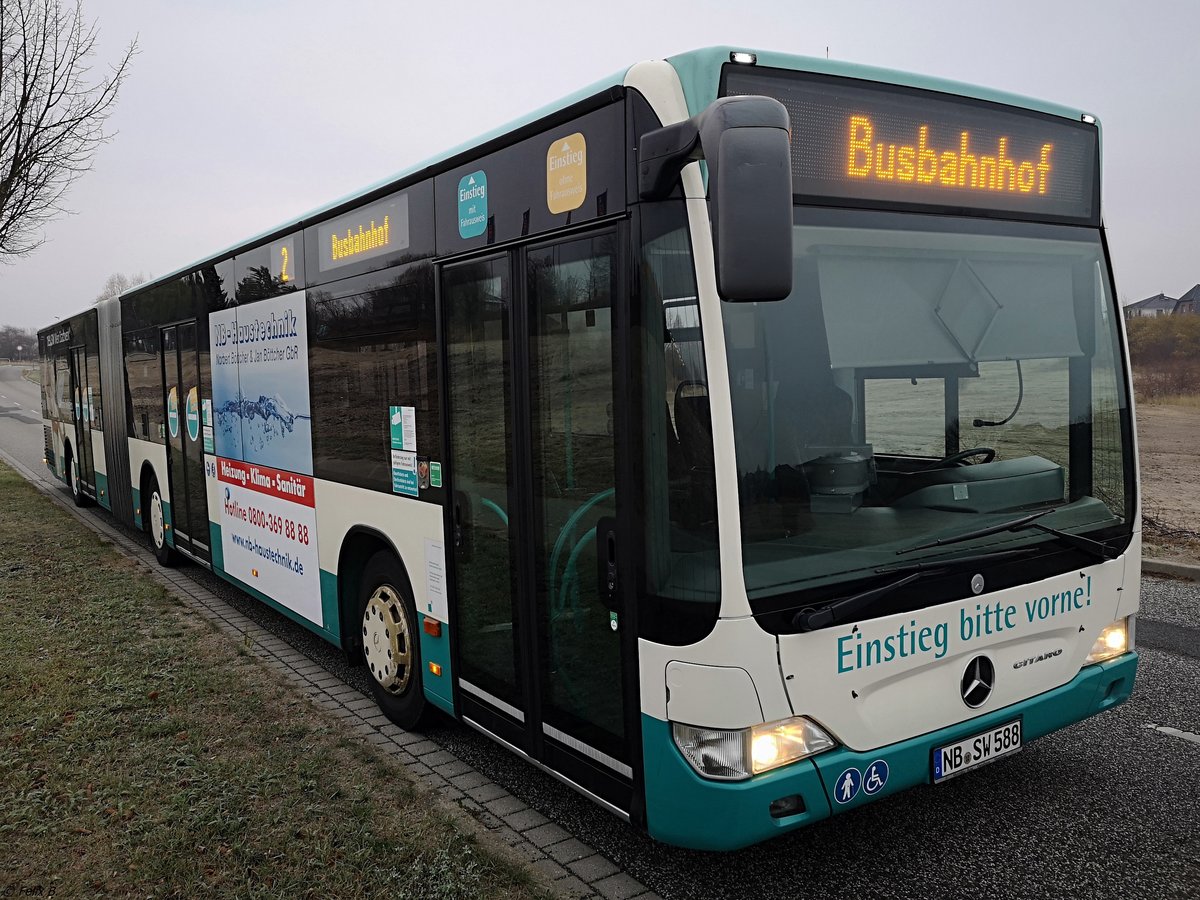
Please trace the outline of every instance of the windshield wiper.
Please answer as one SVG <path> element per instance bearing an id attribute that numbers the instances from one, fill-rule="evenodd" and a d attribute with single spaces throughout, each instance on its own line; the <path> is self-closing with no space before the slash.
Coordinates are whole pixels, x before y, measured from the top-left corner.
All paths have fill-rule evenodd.
<path id="1" fill-rule="evenodd" d="M 1116 552 L 1105 543 L 1064 531 L 1036 522 L 1031 522 L 1027 527 L 1035 528 L 1056 537 L 1063 543 L 1087 553 L 1098 559 L 1107 560 L 1116 558 Z"/>
<path id="2" fill-rule="evenodd" d="M 958 534 L 951 537 L 938 539 L 896 551 L 898 555 L 936 547 L 946 546 L 1008 531 L 1015 531 L 1030 527 L 1035 520 L 1058 510 L 1051 508 L 1026 515 L 1007 522 Z"/>
<path id="3" fill-rule="evenodd" d="M 875 570 L 877 575 L 902 575 L 900 578 L 852 595 L 834 599 L 816 607 L 808 606 L 801 608 L 791 618 L 791 625 L 806 632 L 823 628 L 846 620 L 851 616 L 871 606 L 877 601 L 901 588 L 929 576 L 944 574 L 954 569 L 974 565 L 999 562 L 1031 554 L 1036 548 L 1031 547 L 965 556 L 947 560 L 935 560 Z M 773 612 L 788 612 L 787 608 Z"/>
<path id="4" fill-rule="evenodd" d="M 897 555 L 937 547 L 941 547 L 1009 531 L 1014 532 L 1032 528 L 1054 536 L 1063 543 L 1087 553 L 1098 559 L 1107 560 L 1115 558 L 1115 552 L 1105 543 L 1067 532 L 1046 525 L 1036 520 L 1057 510 L 1056 507 L 1023 516 L 1011 521 L 939 539 L 897 551 Z"/>

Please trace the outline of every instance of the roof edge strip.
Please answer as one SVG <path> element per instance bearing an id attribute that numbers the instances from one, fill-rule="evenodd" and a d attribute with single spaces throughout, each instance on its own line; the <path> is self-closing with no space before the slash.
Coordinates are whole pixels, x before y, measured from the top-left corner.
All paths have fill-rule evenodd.
<path id="1" fill-rule="evenodd" d="M 544 121 L 560 117 L 571 117 L 586 110 L 618 99 L 623 89 L 623 82 L 629 66 L 612 75 L 599 80 L 569 95 L 441 153 L 375 182 L 367 187 L 281 223 L 273 228 L 231 245 L 129 290 L 120 297 L 132 296 L 285 235 L 402 188 L 408 184 L 450 169 L 476 155 L 482 155 L 521 139 L 525 132 L 535 132 Z"/>
<path id="2" fill-rule="evenodd" d="M 716 99 L 722 66 L 730 61 L 730 52 L 753 52 L 757 58 L 756 64 L 748 67 L 774 68 L 831 75 L 905 86 L 998 103 L 1079 121 L 1084 111 L 1039 99 L 956 81 L 878 67 L 770 51 L 760 51 L 745 47 L 717 46 L 687 52 L 666 58 L 668 62 L 675 68 L 683 85 L 690 115 L 695 115 Z"/>

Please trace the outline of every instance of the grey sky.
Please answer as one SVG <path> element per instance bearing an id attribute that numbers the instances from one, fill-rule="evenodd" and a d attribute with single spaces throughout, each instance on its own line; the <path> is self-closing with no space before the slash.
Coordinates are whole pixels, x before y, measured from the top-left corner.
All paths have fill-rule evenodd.
<path id="1" fill-rule="evenodd" d="M 1095 111 L 1104 125 L 1103 204 L 1120 297 L 1127 302 L 1162 291 L 1176 297 L 1200 280 L 1196 222 L 1200 191 L 1195 160 L 1200 152 L 1200 70 L 1195 55 L 1200 3 L 1178 0 L 1133 3 L 1008 0 L 1004 3 L 862 2 L 662 2 L 610 0 L 598 4 L 269 0 L 85 0 L 85 13 L 101 21 L 100 63 L 114 59 L 123 43 L 138 33 L 141 50 L 109 126 L 119 132 L 66 199 L 75 214 L 51 224 L 44 247 L 12 265 L 0 265 L 0 323 L 38 327 L 87 307 L 112 272 L 163 274 L 412 165 L 638 61 L 719 43 L 812 55 L 877 65 L 986 85 Z"/>

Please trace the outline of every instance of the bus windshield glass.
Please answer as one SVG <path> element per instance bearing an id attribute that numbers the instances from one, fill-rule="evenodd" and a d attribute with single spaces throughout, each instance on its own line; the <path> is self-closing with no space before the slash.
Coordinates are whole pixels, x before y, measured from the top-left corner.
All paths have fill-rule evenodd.
<path id="1" fill-rule="evenodd" d="M 1062 543 L 1044 527 L 995 532 L 992 527 L 1041 510 L 1040 526 L 1097 538 L 1127 535 L 1132 511 L 1128 420 L 1117 321 L 1100 232 L 1094 228 L 905 214 L 796 207 L 794 219 L 794 282 L 791 296 L 775 303 L 724 303 L 723 313 L 731 386 L 745 577 L 751 600 L 872 576 L 883 567 L 1023 547 L 1035 552 Z"/>

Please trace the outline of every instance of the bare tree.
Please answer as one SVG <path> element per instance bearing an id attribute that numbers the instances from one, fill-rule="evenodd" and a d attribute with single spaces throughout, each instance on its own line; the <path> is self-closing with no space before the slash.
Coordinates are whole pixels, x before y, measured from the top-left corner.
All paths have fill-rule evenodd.
<path id="1" fill-rule="evenodd" d="M 127 275 L 123 273 L 115 273 L 109 276 L 102 290 L 96 297 L 96 301 L 101 301 L 118 296 L 133 287 L 144 282 L 146 278 L 142 272 L 131 275 Z"/>
<path id="2" fill-rule="evenodd" d="M 130 43 L 107 76 L 91 84 L 89 59 L 94 53 L 98 33 L 96 23 L 84 20 L 81 0 L 66 6 L 59 0 L 0 0 L 0 261 L 31 252 L 44 241 L 42 225 L 66 211 L 61 202 L 72 183 L 90 167 L 94 151 L 110 137 L 103 130 L 136 49 L 136 40 Z"/>

